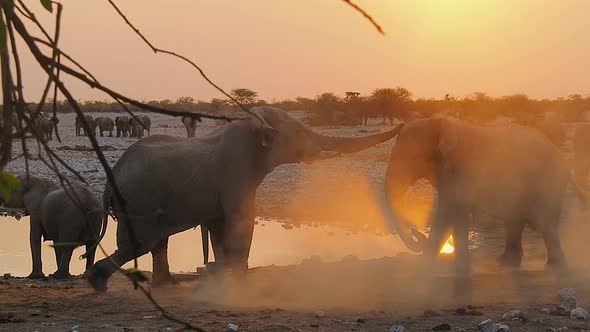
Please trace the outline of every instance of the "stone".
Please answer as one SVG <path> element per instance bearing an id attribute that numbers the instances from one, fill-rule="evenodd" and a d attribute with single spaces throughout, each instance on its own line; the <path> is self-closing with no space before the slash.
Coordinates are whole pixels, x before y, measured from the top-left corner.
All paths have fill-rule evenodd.
<path id="1" fill-rule="evenodd" d="M 576 298 L 576 291 L 572 288 L 564 288 L 558 291 L 561 302 L 558 306 L 558 311 L 562 312 L 563 315 L 569 315 L 570 312 L 577 307 Z"/>
<path id="2" fill-rule="evenodd" d="M 440 324 L 432 328 L 433 331 L 451 331 L 452 329 L 450 325 L 446 323 L 442 323 L 444 324 Z"/>
<path id="3" fill-rule="evenodd" d="M 521 311 L 519 310 L 512 310 L 503 314 L 502 319 L 503 320 L 517 320 L 526 321 L 527 319 L 526 315 Z"/>
<path id="4" fill-rule="evenodd" d="M 483 332 L 496 332 L 498 331 L 497 326 L 491 319 L 487 319 L 478 324 L 478 330 L 482 331 Z"/>
<path id="5" fill-rule="evenodd" d="M 571 318 L 574 319 L 587 319 L 588 317 L 588 311 L 580 307 L 576 307 L 575 309 L 571 310 L 570 315 Z"/>
<path id="6" fill-rule="evenodd" d="M 322 318 L 326 316 L 324 315 L 326 315 L 324 311 L 316 311 L 315 313 L 315 317 L 318 318 Z"/>
<path id="7" fill-rule="evenodd" d="M 551 314 L 552 312 L 552 310 L 548 308 L 544 308 L 540 310 L 542 311 L 540 312 L 542 312 L 546 314 Z"/>
<path id="8" fill-rule="evenodd" d="M 400 325 L 394 325 L 387 331 L 390 332 L 407 332 L 407 331 L 404 326 Z"/>
<path id="9" fill-rule="evenodd" d="M 496 324 L 496 331 L 499 332 L 510 332 L 511 330 L 512 329 L 508 326 L 504 324 Z"/>
<path id="10" fill-rule="evenodd" d="M 231 323 L 229 323 L 226 328 L 226 332 L 237 332 L 239 328 L 238 325 Z"/>

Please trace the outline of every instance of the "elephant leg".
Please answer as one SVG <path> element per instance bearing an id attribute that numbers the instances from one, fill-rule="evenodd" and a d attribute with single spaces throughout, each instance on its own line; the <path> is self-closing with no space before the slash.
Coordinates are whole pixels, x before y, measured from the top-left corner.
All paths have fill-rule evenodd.
<path id="1" fill-rule="evenodd" d="M 113 135 L 112 131 L 113 130 L 109 131 L 109 137 L 113 137 Z"/>
<path id="2" fill-rule="evenodd" d="M 91 242 L 86 243 L 85 247 L 86 249 L 86 266 L 84 275 L 91 267 L 92 267 L 94 263 L 97 246 L 96 246 L 94 241 L 89 241 Z"/>
<path id="3" fill-rule="evenodd" d="M 56 266 L 58 266 L 59 268 L 60 265 L 62 254 L 63 249 L 57 246 L 55 246 L 54 249 L 56 260 Z"/>
<path id="4" fill-rule="evenodd" d="M 36 217 L 31 216 L 30 225 L 30 246 L 32 258 L 32 271 L 27 278 L 44 278 L 45 276 L 42 271 L 41 248 L 41 241 L 42 233 L 41 229 L 40 220 Z"/>
<path id="5" fill-rule="evenodd" d="M 54 278 L 59 279 L 64 279 L 70 277 L 69 268 L 73 251 L 73 249 L 69 248 L 65 249 L 65 247 L 62 251 L 60 263 L 58 267 L 58 269 L 53 275 Z"/>
<path id="6" fill-rule="evenodd" d="M 455 251 L 455 264 L 456 274 L 454 282 L 454 297 L 462 304 L 472 304 L 472 288 L 471 269 L 468 238 L 469 236 L 469 216 L 455 218 L 455 225 L 453 235 Z"/>
<path id="7" fill-rule="evenodd" d="M 520 220 L 513 220 L 505 222 L 505 227 L 506 237 L 504 253 L 500 256 L 499 261 L 502 265 L 509 267 L 518 267 L 521 265 L 523 254 L 522 239 L 522 235 L 525 225 L 522 219 Z"/>
<path id="8" fill-rule="evenodd" d="M 165 285 L 174 284 L 179 283 L 174 279 L 170 273 L 168 261 L 167 257 L 168 249 L 168 242 L 169 238 L 166 238 L 158 243 L 151 251 L 153 259 L 152 287 L 159 287 Z"/>
<path id="9" fill-rule="evenodd" d="M 118 270 L 121 266 L 137 257 L 139 257 L 145 254 L 149 251 L 148 247 L 143 246 L 134 248 L 130 247 L 122 248 L 117 249 L 113 254 L 99 261 L 88 270 L 86 274 L 86 278 L 93 288 L 98 292 L 105 292 L 107 288 L 107 282 L 111 275 Z"/>
<path id="10" fill-rule="evenodd" d="M 545 223 L 541 231 L 547 251 L 547 265 L 553 267 L 561 267 L 565 268 L 567 265 L 564 254 L 559 237 L 558 228 L 558 224 L 557 220 L 552 220 L 552 224 Z"/>
<path id="11" fill-rule="evenodd" d="M 232 269 L 243 272 L 248 269 L 248 261 L 254 229 L 254 217 L 247 214 L 240 214 L 228 217 L 228 221 L 225 225 L 225 238 L 223 244 L 226 265 Z"/>
<path id="12" fill-rule="evenodd" d="M 102 130 L 98 131 L 100 132 L 100 137 L 103 137 L 103 131 Z"/>
<path id="13" fill-rule="evenodd" d="M 224 219 L 211 223 L 207 226 L 211 239 L 211 244 L 215 258 L 215 264 L 224 264 L 226 259 L 225 256 L 224 246 L 223 245 L 225 240 L 224 225 Z M 210 265 L 211 263 L 207 264 Z"/>

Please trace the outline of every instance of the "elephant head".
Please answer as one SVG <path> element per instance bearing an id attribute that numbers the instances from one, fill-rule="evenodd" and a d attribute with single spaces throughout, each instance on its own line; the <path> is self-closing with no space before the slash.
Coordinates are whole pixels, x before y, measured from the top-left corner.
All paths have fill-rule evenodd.
<path id="1" fill-rule="evenodd" d="M 427 179 L 436 189 L 439 173 L 448 171 L 455 165 L 459 164 L 459 159 L 462 154 L 457 151 L 458 134 L 452 118 L 438 117 L 418 119 L 406 124 L 399 134 L 396 144 L 393 148 L 386 175 L 385 184 L 386 202 L 384 210 L 387 222 L 400 237 L 409 249 L 421 253 L 425 248 L 427 239 L 424 235 L 404 221 L 401 216 L 406 193 L 409 187 L 420 179 Z"/>
<path id="2" fill-rule="evenodd" d="M 32 176 L 19 175 L 18 178 L 19 182 L 19 186 L 12 190 L 9 201 L 0 200 L 0 203 L 4 203 L 3 206 L 10 208 L 25 209 L 28 213 L 39 208 L 40 202 L 50 189 L 53 184 L 42 179 Z"/>
<path id="3" fill-rule="evenodd" d="M 343 153 L 352 153 L 360 151 L 386 141 L 396 136 L 403 125 L 399 125 L 387 132 L 361 137 L 332 137 L 319 134 L 307 128 L 300 122 L 290 116 L 284 111 L 275 107 L 261 106 L 250 110 L 260 117 L 251 120 L 263 124 L 256 127 L 259 132 L 260 146 L 268 151 L 268 164 L 271 170 L 282 164 L 306 162 L 310 163 L 314 161 L 334 157 Z"/>

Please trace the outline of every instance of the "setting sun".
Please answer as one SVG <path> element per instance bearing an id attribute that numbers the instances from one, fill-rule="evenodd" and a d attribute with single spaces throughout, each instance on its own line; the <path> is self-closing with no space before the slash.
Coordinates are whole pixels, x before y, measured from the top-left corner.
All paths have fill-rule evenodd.
<path id="1" fill-rule="evenodd" d="M 441 254 L 450 254 L 454 253 L 454 247 L 453 236 L 451 235 L 447 240 L 443 246 L 440 251 Z"/>

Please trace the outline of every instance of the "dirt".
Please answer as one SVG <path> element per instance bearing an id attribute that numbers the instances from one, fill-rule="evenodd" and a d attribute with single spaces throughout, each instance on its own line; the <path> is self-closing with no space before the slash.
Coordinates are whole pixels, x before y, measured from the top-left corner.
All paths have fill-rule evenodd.
<path id="1" fill-rule="evenodd" d="M 449 262 L 444 258 L 439 269 L 441 275 L 434 280 L 435 290 L 430 296 L 419 257 L 403 255 L 397 257 L 366 261 L 347 260 L 331 264 L 310 262 L 299 265 L 283 267 L 264 267 L 252 269 L 244 276 L 237 279 L 230 275 L 218 276 L 177 275 L 180 285 L 152 290 L 154 297 L 173 315 L 210 331 L 222 331 L 231 323 L 239 326 L 240 331 L 386 331 L 395 324 L 401 324 L 411 331 L 428 331 L 437 325 L 448 324 L 455 329 L 476 330 L 476 325 L 487 319 L 508 325 L 515 331 L 544 331 L 548 328 L 568 327 L 572 330 L 590 330 L 590 321 L 546 314 L 541 309 L 554 309 L 559 302 L 557 291 L 563 287 L 575 287 L 579 305 L 588 308 L 590 304 L 589 271 L 575 271 L 564 276 L 550 271 L 512 271 L 478 272 L 473 277 L 473 299 L 468 307 L 454 298 L 454 279 L 445 276 L 449 269 Z M 0 278 L 0 331 L 69 331 L 75 329 L 81 331 L 174 331 L 183 327 L 166 319 L 122 275 L 115 275 L 106 294 L 95 294 L 81 277 L 65 281 Z M 502 314 L 514 309 L 524 311 L 527 320 L 502 320 Z"/>
<path id="2" fill-rule="evenodd" d="M 590 309 L 590 273 L 587 262 L 588 245 L 582 234 L 588 234 L 588 228 L 570 227 L 569 232 L 577 241 L 567 241 L 568 256 L 572 261 L 572 271 L 561 274 L 544 269 L 545 254 L 542 241 L 535 233 L 527 232 L 525 236 L 526 261 L 522 270 L 501 270 L 494 260 L 502 248 L 503 236 L 496 221 L 481 222 L 478 248 L 473 251 L 473 300 L 461 301 L 454 295 L 456 280 L 451 277 L 452 266 L 450 257 L 443 257 L 436 267 L 425 268 L 420 257 L 401 254 L 397 256 L 372 260 L 360 260 L 350 257 L 338 263 L 322 263 L 312 259 L 301 264 L 282 267 L 270 266 L 250 269 L 245 276 L 180 274 L 175 276 L 181 281 L 179 285 L 153 290 L 154 297 L 173 315 L 211 331 L 224 331 L 229 323 L 239 325 L 239 331 L 386 331 L 395 324 L 401 324 L 409 331 L 429 331 L 440 324 L 449 324 L 453 329 L 477 330 L 477 324 L 486 319 L 507 324 L 515 331 L 539 331 L 566 326 L 571 330 L 590 330 L 590 322 L 542 313 L 543 308 L 553 309 L 559 301 L 557 293 L 561 287 L 575 287 L 580 306 Z M 362 152 L 308 165 L 283 165 L 268 176 L 257 192 L 258 214 L 263 217 L 280 218 L 287 223 L 328 223 L 363 231 L 382 231 L 378 208 L 374 202 L 375 191 L 382 183 L 392 142 L 387 142 Z M 107 294 L 96 294 L 81 277 L 63 281 L 0 277 L 0 331 L 174 331 L 183 327 L 166 319 L 120 274 L 111 279 Z M 73 114 L 60 117 L 61 143 L 54 140 L 50 143 L 61 156 L 87 177 L 90 187 L 100 196 L 105 182 L 104 173 L 89 147 L 87 138 L 74 136 Z M 108 159 L 112 165 L 135 139 L 110 137 L 98 137 Z M 178 119 L 154 115 L 152 133 L 184 136 L 184 129 Z M 387 130 L 388 126 L 373 125 L 368 127 L 319 127 L 314 129 L 324 134 L 352 136 Z M 413 192 L 422 204 L 414 218 L 423 220 L 432 194 L 427 184 L 422 184 Z M 523 310 L 527 317 L 526 321 L 502 321 L 502 314 L 513 309 Z M 32 161 L 30 167 L 33 174 L 54 177 L 39 161 Z M 219 124 L 205 121 L 197 131 L 201 135 L 213 129 Z M 478 315 L 457 315 L 457 309 L 468 304 L 478 306 L 467 311 Z M 11 171 L 22 172 L 25 164 L 20 159 L 7 167 Z M 434 287 L 430 289 L 428 275 L 435 275 Z M 15 145 L 15 154 L 21 153 Z"/>

